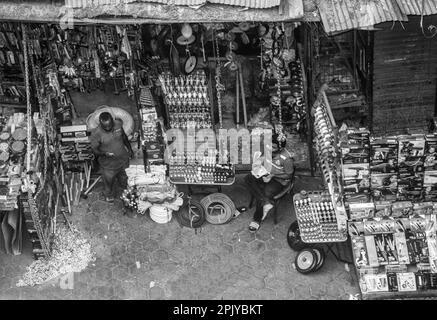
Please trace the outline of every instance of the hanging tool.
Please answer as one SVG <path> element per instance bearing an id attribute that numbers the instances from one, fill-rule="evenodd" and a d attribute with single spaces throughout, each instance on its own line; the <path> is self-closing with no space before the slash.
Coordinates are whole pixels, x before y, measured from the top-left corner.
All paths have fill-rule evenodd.
<path id="1" fill-rule="evenodd" d="M 244 124 L 246 128 L 247 126 L 247 118 L 246 101 L 244 85 L 243 73 L 241 68 L 241 64 L 239 64 L 239 69 L 237 75 L 239 77 L 241 93 L 242 103 L 243 108 Z"/>

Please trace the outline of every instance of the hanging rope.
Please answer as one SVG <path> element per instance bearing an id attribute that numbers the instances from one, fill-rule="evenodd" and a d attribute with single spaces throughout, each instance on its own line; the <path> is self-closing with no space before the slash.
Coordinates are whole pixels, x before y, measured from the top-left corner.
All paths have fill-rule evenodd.
<path id="1" fill-rule="evenodd" d="M 27 181 L 30 185 L 31 178 L 29 174 L 31 167 L 31 142 L 32 113 L 30 99 L 30 89 L 29 72 L 28 49 L 28 42 L 27 31 L 25 25 L 21 24 L 22 31 L 23 45 L 24 62 L 25 72 L 25 80 L 27 107 L 27 150 L 26 159 Z M 46 257 L 50 256 L 49 242 L 44 235 L 39 215 L 37 206 L 34 198 L 32 195 L 32 188 L 29 187 L 27 191 L 29 205 L 30 211 L 34 225 L 36 230 L 43 250 Z"/>

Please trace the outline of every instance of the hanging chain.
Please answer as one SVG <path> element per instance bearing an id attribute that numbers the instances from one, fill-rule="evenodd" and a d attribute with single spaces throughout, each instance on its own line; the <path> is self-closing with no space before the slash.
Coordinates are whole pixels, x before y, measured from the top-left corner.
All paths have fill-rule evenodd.
<path id="1" fill-rule="evenodd" d="M 216 82 L 217 100 L 218 109 L 219 115 L 219 126 L 221 130 L 223 127 L 222 113 L 222 109 L 221 92 L 225 90 L 225 88 L 221 82 L 221 64 L 219 52 L 219 47 L 217 38 L 215 35 L 216 51 L 216 74 L 215 78 Z"/>
<path id="2" fill-rule="evenodd" d="M 31 168 L 31 143 L 32 145 L 31 128 L 32 123 L 31 120 L 31 112 L 30 93 L 29 72 L 28 51 L 28 47 L 27 32 L 24 24 L 22 24 L 23 47 L 25 74 L 25 86 L 26 92 L 27 114 L 27 148 L 26 165 L 26 169 L 28 173 Z"/>
<path id="3" fill-rule="evenodd" d="M 279 72 L 279 67 L 276 73 L 277 75 L 277 94 L 279 103 L 278 108 L 278 116 L 279 124 L 282 125 L 282 100 L 281 83 L 281 78 Z"/>

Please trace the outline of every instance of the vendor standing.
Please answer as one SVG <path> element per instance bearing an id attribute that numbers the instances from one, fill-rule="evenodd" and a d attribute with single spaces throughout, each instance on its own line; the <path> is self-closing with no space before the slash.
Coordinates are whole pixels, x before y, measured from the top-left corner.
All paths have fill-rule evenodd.
<path id="1" fill-rule="evenodd" d="M 274 134 L 272 138 L 272 152 L 271 171 L 260 177 L 254 176 L 254 170 L 245 177 L 245 182 L 252 196 L 252 200 L 251 203 L 255 203 L 256 209 L 253 217 L 253 221 L 249 223 L 249 231 L 254 232 L 260 228 L 261 222 L 265 219 L 267 215 L 274 207 L 273 203 L 274 203 L 273 197 L 277 194 L 287 185 L 292 182 L 294 175 L 294 162 L 291 153 L 285 148 L 286 142 L 285 140 L 278 141 L 278 135 Z M 262 159 L 257 159 L 259 163 Z"/>
<path id="2" fill-rule="evenodd" d="M 110 203 L 114 202 L 114 198 L 115 192 L 114 188 L 115 180 L 117 180 L 122 188 L 127 188 L 127 176 L 125 170 L 129 165 L 129 159 L 133 157 L 133 151 L 128 139 L 123 129 L 122 122 L 117 119 L 114 120 L 111 114 L 107 112 L 102 112 L 99 117 L 99 125 L 92 133 L 90 137 L 91 145 L 100 166 L 101 175 L 104 185 L 105 200 Z"/>

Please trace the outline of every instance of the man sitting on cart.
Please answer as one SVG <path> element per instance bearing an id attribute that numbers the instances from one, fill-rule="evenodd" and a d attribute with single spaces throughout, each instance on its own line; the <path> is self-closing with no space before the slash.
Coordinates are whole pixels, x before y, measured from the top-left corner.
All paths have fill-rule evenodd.
<path id="1" fill-rule="evenodd" d="M 274 207 L 274 203 L 273 196 L 277 194 L 286 186 L 292 182 L 294 171 L 294 162 L 291 154 L 285 147 L 286 143 L 285 139 L 278 140 L 278 134 L 274 134 L 272 138 L 272 155 L 271 168 L 270 172 L 261 173 L 262 176 L 259 175 L 259 168 L 261 165 L 261 158 L 259 154 L 252 164 L 252 172 L 247 175 L 244 180 L 252 197 L 251 208 L 255 202 L 256 208 L 253 218 L 253 220 L 249 225 L 249 232 L 255 232 L 260 228 L 261 222 L 265 219 L 268 214 Z"/>

